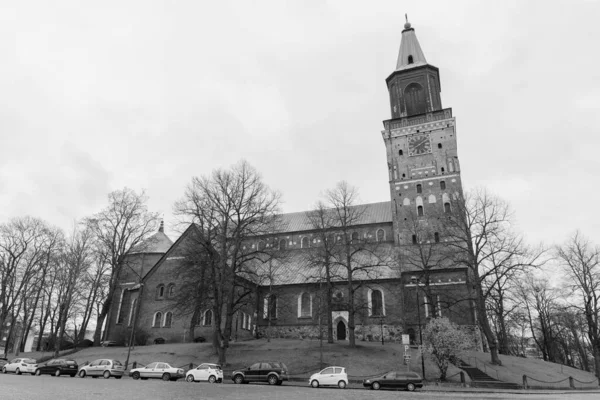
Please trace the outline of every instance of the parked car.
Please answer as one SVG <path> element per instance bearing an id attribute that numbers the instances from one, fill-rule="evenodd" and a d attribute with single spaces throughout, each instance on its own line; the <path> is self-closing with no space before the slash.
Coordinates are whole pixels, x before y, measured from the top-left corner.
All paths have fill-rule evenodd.
<path id="1" fill-rule="evenodd" d="M 77 362 L 73 360 L 61 359 L 55 359 L 48 361 L 44 366 L 38 366 L 35 370 L 35 375 L 38 376 L 44 374 L 48 374 L 56 376 L 67 375 L 73 377 L 77 375 L 78 370 L 78 366 Z"/>
<path id="2" fill-rule="evenodd" d="M 317 388 L 320 386 L 337 386 L 342 389 L 346 388 L 348 384 L 348 379 L 347 374 L 345 368 L 341 367 L 332 366 L 326 368 L 319 372 L 312 375 L 309 379 L 309 383 L 313 388 Z"/>
<path id="3" fill-rule="evenodd" d="M 223 380 L 223 372 L 221 368 L 218 364 L 203 363 L 197 367 L 188 371 L 186 375 L 186 382 L 199 382 L 206 381 L 210 383 L 214 383 L 216 382 L 221 383 Z"/>
<path id="4" fill-rule="evenodd" d="M 281 385 L 283 381 L 289 380 L 288 370 L 284 363 L 280 362 L 259 362 L 261 363 L 256 363 L 244 369 L 237 370 L 232 373 L 232 380 L 237 384 L 249 382 L 267 382 L 272 385 Z"/>
<path id="5" fill-rule="evenodd" d="M 102 347 L 112 347 L 117 346 L 117 342 L 115 341 L 102 341 L 100 343 Z"/>
<path id="6" fill-rule="evenodd" d="M 148 365 L 144 367 L 140 368 L 132 369 L 130 372 L 131 377 L 136 380 L 142 378 L 140 379 L 145 379 L 152 378 L 161 379 L 165 381 L 175 381 L 180 378 L 184 378 L 184 370 L 179 368 L 172 367 L 168 363 L 160 362 L 153 362 Z"/>
<path id="7" fill-rule="evenodd" d="M 160 337 L 155 339 L 154 339 L 153 343 L 156 344 L 165 344 L 165 342 L 166 342 L 164 338 Z"/>
<path id="8" fill-rule="evenodd" d="M 363 380 L 363 386 L 376 390 L 383 388 L 397 389 L 404 388 L 409 391 L 413 391 L 417 388 L 422 388 L 423 384 L 422 377 L 415 372 L 405 371 L 391 371 L 378 377 Z"/>
<path id="9" fill-rule="evenodd" d="M 206 342 L 206 338 L 201 336 L 197 337 L 194 340 L 195 343 L 202 343 Z"/>
<path id="10" fill-rule="evenodd" d="M 37 366 L 36 360 L 29 358 L 16 358 L 9 362 L 8 362 L 2 366 L 2 372 L 4 373 L 13 372 L 20 376 L 23 373 L 27 373 L 34 374 Z"/>
<path id="11" fill-rule="evenodd" d="M 106 359 L 98 359 L 87 365 L 81 367 L 78 373 L 79 377 L 83 378 L 87 376 L 95 377 L 102 376 L 106 379 L 108 379 L 112 376 L 117 379 L 121 379 L 124 374 L 124 367 L 122 363 L 118 360 Z"/>
<path id="12" fill-rule="evenodd" d="M 6 358 L 2 357 L 0 357 L 0 368 L 7 364 L 8 362 L 8 360 Z"/>

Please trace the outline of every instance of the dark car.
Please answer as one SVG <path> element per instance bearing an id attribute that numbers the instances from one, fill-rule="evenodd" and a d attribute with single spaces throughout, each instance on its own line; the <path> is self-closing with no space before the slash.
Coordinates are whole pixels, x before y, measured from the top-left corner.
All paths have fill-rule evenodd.
<path id="1" fill-rule="evenodd" d="M 8 364 L 8 360 L 6 358 L 0 357 L 0 368 L 7 364 Z"/>
<path id="2" fill-rule="evenodd" d="M 281 385 L 283 381 L 289 380 L 288 370 L 284 363 L 280 362 L 258 362 L 244 369 L 237 370 L 232 373 L 232 380 L 237 384 L 252 382 L 267 382 L 272 385 Z"/>
<path id="3" fill-rule="evenodd" d="M 376 390 L 381 388 L 398 389 L 405 389 L 409 391 L 413 391 L 417 388 L 422 388 L 423 384 L 422 377 L 418 374 L 414 372 L 404 371 L 392 371 L 377 377 L 366 379 L 363 382 L 363 386 Z"/>
<path id="4" fill-rule="evenodd" d="M 76 376 L 78 371 L 78 366 L 77 362 L 73 360 L 59 359 L 49 360 L 45 365 L 38 367 L 35 371 L 35 375 L 48 374 L 56 376 L 66 375 L 70 375 L 72 377 Z"/>

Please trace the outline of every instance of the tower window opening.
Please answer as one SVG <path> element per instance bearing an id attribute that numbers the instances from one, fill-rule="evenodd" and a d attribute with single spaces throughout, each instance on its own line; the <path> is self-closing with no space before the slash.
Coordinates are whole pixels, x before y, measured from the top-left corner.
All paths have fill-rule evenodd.
<path id="1" fill-rule="evenodd" d="M 417 209 L 417 213 L 419 217 L 423 216 L 424 214 L 423 210 L 423 206 L 418 206 Z"/>
<path id="2" fill-rule="evenodd" d="M 406 176 L 406 175 L 404 172 L 402 175 L 402 178 L 405 178 Z"/>
<path id="3" fill-rule="evenodd" d="M 422 186 L 421 184 L 417 184 L 416 189 L 418 194 L 422 193 Z"/>
<path id="4" fill-rule="evenodd" d="M 413 57 L 414 56 L 410 55 L 408 57 L 408 64 L 413 64 L 414 60 L 413 61 Z"/>
<path id="5" fill-rule="evenodd" d="M 445 170 L 444 166 L 443 168 L 442 166 L 441 169 L 442 174 L 444 174 Z"/>
<path id="6" fill-rule="evenodd" d="M 403 154 L 403 150 L 399 150 L 399 155 L 402 156 Z"/>
<path id="7" fill-rule="evenodd" d="M 412 237 L 412 242 L 413 244 L 417 244 L 417 236 L 413 234 Z"/>
<path id="8" fill-rule="evenodd" d="M 445 190 L 446 189 L 446 185 L 445 181 L 440 181 L 440 188 L 441 190 Z"/>
<path id="9" fill-rule="evenodd" d="M 442 144 L 440 143 L 438 143 L 438 149 L 442 149 Z"/>
<path id="10" fill-rule="evenodd" d="M 445 202 L 444 205 L 444 212 L 446 213 L 450 213 L 451 211 L 451 207 L 449 202 Z"/>
<path id="11" fill-rule="evenodd" d="M 436 232 L 434 234 L 434 239 L 435 243 L 439 243 L 440 241 L 439 234 L 440 233 Z"/>

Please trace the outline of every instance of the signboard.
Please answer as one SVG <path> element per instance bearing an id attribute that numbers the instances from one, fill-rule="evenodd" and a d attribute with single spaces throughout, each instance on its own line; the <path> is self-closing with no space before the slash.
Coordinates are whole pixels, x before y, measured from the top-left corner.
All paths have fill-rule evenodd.
<path id="1" fill-rule="evenodd" d="M 404 347 L 405 353 L 408 352 L 409 352 L 410 345 L 409 347 L 409 345 L 405 345 Z"/>
<path id="2" fill-rule="evenodd" d="M 408 335 L 403 334 L 402 337 L 402 344 L 405 345 L 409 345 L 410 343 L 410 336 Z"/>

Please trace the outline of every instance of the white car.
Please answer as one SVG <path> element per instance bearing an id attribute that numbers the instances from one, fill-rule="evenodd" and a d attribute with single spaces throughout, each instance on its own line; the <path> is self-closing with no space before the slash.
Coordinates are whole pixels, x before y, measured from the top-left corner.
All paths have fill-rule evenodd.
<path id="1" fill-rule="evenodd" d="M 4 373 L 13 372 L 20 376 L 23 373 L 29 373 L 33 375 L 37 367 L 36 359 L 24 358 L 16 358 L 11 361 L 3 366 L 2 371 Z"/>
<path id="2" fill-rule="evenodd" d="M 94 361 L 91 363 L 80 368 L 78 375 L 79 377 L 83 378 L 87 376 L 97 377 L 98 376 L 102 376 L 106 379 L 108 379 L 112 376 L 117 379 L 121 379 L 124 374 L 124 367 L 121 362 L 117 360 L 107 359 L 100 359 Z"/>
<path id="3" fill-rule="evenodd" d="M 130 372 L 131 377 L 135 380 L 140 379 L 140 378 L 144 380 L 149 378 L 160 379 L 167 381 L 174 381 L 180 378 L 184 378 L 184 370 L 179 368 L 172 367 L 168 363 L 160 362 L 152 362 L 144 367 L 132 369 Z"/>
<path id="4" fill-rule="evenodd" d="M 348 384 L 348 379 L 346 371 L 343 367 L 332 366 L 326 368 L 319 372 L 312 375 L 309 379 L 309 383 L 313 388 L 317 388 L 320 386 L 336 386 L 342 389 L 346 388 Z"/>
<path id="5" fill-rule="evenodd" d="M 214 383 L 216 382 L 221 383 L 223 380 L 223 372 L 220 366 L 216 364 L 204 363 L 193 369 L 188 371 L 186 377 L 186 382 L 191 382 L 206 381 L 210 383 Z"/>

